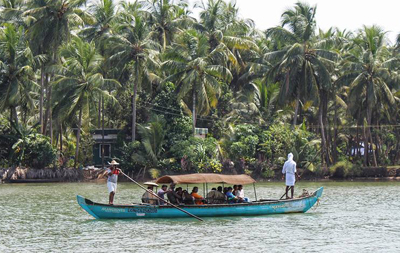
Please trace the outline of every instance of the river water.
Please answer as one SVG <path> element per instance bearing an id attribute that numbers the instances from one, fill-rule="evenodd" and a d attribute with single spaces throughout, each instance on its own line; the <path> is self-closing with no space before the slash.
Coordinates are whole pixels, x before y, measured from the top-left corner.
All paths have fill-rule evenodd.
<path id="1" fill-rule="evenodd" d="M 107 202 L 107 186 L 103 183 L 9 184 L 0 184 L 0 252 L 374 252 L 400 252 L 400 182 L 299 182 L 295 195 L 300 194 L 301 189 L 314 190 L 321 186 L 325 186 L 323 196 L 318 207 L 303 214 L 297 214 L 244 217 L 205 218 L 205 223 L 190 218 L 178 219 L 128 220 L 96 220 L 80 208 L 76 201 L 76 195 L 80 194 L 96 202 Z M 139 201 L 142 191 L 131 183 L 119 183 L 115 203 L 130 203 Z M 264 183 L 256 185 L 258 198 L 279 198 L 283 193 L 283 183 Z M 250 198 L 254 198 L 252 187 L 248 186 L 244 191 Z"/>

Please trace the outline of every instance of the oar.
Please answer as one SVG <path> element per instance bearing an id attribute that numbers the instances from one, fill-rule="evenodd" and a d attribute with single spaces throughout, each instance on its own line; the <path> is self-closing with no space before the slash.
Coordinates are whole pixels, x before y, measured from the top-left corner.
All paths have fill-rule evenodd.
<path id="1" fill-rule="evenodd" d="M 120 170 L 121 173 L 137 185 L 144 190 L 156 197 L 160 200 L 161 200 L 169 205 L 170 205 L 175 208 L 187 214 L 192 217 L 197 219 L 201 221 L 205 221 L 204 220 L 190 213 L 183 209 L 182 209 L 175 205 L 163 199 L 157 195 L 147 189 L 137 182 Z"/>
<path id="2" fill-rule="evenodd" d="M 279 200 L 280 200 L 284 197 L 283 196 L 287 195 L 287 194 L 292 187 L 293 189 L 293 186 L 290 186 L 286 191 L 281 197 Z"/>

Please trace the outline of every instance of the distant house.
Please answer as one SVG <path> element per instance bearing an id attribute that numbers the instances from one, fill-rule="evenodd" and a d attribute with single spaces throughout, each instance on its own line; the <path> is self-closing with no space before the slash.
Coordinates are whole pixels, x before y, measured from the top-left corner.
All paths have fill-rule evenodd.
<path id="1" fill-rule="evenodd" d="M 116 157 L 116 144 L 118 135 L 121 130 L 119 129 L 104 129 L 104 154 L 106 165 L 112 158 Z M 92 135 L 93 139 L 95 142 L 93 145 L 93 164 L 96 166 L 101 166 L 102 164 L 102 156 L 101 151 L 103 146 L 102 141 L 102 131 L 101 129 L 97 129 L 92 131 Z"/>
<path id="2" fill-rule="evenodd" d="M 195 128 L 195 137 L 201 138 L 205 138 L 208 133 L 208 128 Z"/>

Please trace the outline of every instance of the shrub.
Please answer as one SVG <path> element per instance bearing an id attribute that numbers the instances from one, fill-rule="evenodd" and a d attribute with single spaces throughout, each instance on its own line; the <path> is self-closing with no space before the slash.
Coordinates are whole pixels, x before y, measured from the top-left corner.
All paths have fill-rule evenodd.
<path id="1" fill-rule="evenodd" d="M 330 167 L 330 175 L 334 178 L 346 178 L 350 177 L 359 176 L 361 173 L 361 167 L 346 160 L 343 160 L 336 163 L 336 164 Z"/>
<path id="2" fill-rule="evenodd" d="M 214 170 L 222 170 L 222 166 L 218 160 L 217 162 L 218 153 L 217 142 L 214 138 L 210 137 L 204 139 L 192 137 L 187 140 L 183 140 L 176 143 L 176 145 L 172 147 L 171 152 L 174 157 L 179 161 L 183 158 L 188 165 L 189 169 L 195 172 L 211 172 Z"/>
<path id="3" fill-rule="evenodd" d="M 56 162 L 56 151 L 50 143 L 49 137 L 36 133 L 32 133 L 18 140 L 13 146 L 15 158 L 18 161 L 20 161 L 22 165 L 29 167 L 41 169 L 46 167 Z"/>

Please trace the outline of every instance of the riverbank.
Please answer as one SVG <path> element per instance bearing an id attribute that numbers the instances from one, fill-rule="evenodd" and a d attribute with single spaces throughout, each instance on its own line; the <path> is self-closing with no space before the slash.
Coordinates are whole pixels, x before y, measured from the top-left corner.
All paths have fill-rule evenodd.
<path id="1" fill-rule="evenodd" d="M 21 167 L 14 168 L 0 168 L 0 183 L 40 183 L 63 182 L 81 182 L 102 181 L 106 180 L 106 172 L 104 169 L 100 169 L 93 167 L 89 167 L 82 169 L 68 168 L 48 169 L 32 169 Z M 347 177 L 339 177 L 336 175 L 322 175 L 318 176 L 313 173 L 299 169 L 298 173 L 301 175 L 301 181 L 319 182 L 330 181 L 400 181 L 400 168 L 396 167 L 381 167 L 377 168 L 363 168 L 359 176 Z M 277 182 L 281 181 L 281 175 L 280 170 L 276 170 L 270 178 L 253 177 L 259 182 Z M 135 178 L 139 181 L 149 181 L 154 179 L 149 176 L 137 178 L 134 172 L 126 172 L 131 178 Z M 129 181 L 126 177 L 120 177 L 120 182 Z"/>

